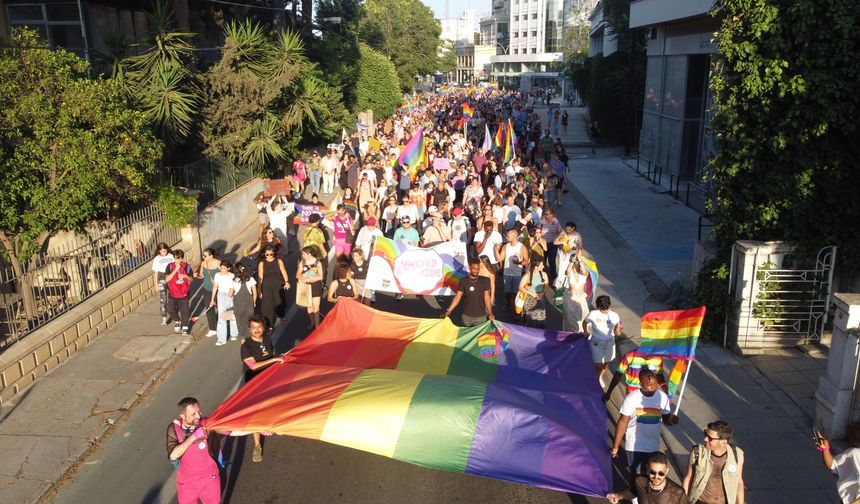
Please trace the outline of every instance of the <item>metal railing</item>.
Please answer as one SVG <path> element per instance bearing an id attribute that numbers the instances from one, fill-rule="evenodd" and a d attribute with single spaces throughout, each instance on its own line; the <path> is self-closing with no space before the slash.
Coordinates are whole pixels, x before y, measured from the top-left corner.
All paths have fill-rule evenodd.
<path id="1" fill-rule="evenodd" d="M 148 262 L 152 257 L 159 242 L 165 242 L 172 247 L 182 239 L 180 229 L 164 225 L 163 211 L 151 205 L 118 220 L 91 222 L 83 233 L 60 233 L 49 241 L 45 250 L 23 261 L 16 269 L 6 261 L 0 261 L 0 353 L 25 336 Z"/>
<path id="2" fill-rule="evenodd" d="M 247 166 L 237 166 L 226 160 L 218 158 L 205 158 L 183 166 L 168 168 L 172 185 L 184 187 L 193 190 L 199 191 L 198 202 L 198 209 L 202 209 L 255 177 L 252 169 Z"/>

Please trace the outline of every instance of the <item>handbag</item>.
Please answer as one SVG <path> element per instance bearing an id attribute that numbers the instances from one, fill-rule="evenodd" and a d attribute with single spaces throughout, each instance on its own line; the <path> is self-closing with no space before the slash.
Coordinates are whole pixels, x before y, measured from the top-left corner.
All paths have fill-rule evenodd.
<path id="1" fill-rule="evenodd" d="M 515 312 L 517 315 L 522 314 L 525 303 L 528 295 L 520 290 L 517 294 L 514 305 L 515 309 Z"/>
<path id="2" fill-rule="evenodd" d="M 566 276 L 561 288 L 555 291 L 553 301 L 554 306 L 560 309 L 563 308 L 565 292 L 565 289 L 568 282 L 568 277 Z"/>

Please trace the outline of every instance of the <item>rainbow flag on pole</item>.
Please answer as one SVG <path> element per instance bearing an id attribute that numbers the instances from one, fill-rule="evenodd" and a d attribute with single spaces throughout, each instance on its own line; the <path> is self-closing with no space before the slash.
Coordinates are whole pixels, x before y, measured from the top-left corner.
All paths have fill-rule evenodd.
<path id="1" fill-rule="evenodd" d="M 675 397 L 679 389 L 683 376 L 687 369 L 688 365 L 688 361 L 683 359 L 678 359 L 672 369 L 667 382 L 667 392 L 670 398 Z"/>
<path id="2" fill-rule="evenodd" d="M 691 360 L 695 358 L 695 350 L 705 314 L 707 308 L 703 306 L 693 309 L 646 313 L 641 319 L 641 338 L 640 351 L 647 354 L 667 356 L 673 358 Z"/>
<path id="3" fill-rule="evenodd" d="M 405 146 L 398 159 L 399 164 L 408 167 L 412 179 L 415 178 L 419 165 L 427 162 L 426 148 L 423 128 L 419 128 L 417 132 L 412 137 Z"/>
<path id="4" fill-rule="evenodd" d="M 462 109 L 463 116 L 467 119 L 471 118 L 474 114 L 474 110 L 471 106 L 468 101 L 463 102 Z"/>
<path id="5" fill-rule="evenodd" d="M 378 311 L 353 300 L 340 299 L 318 329 L 286 356 L 284 363 L 272 365 L 223 402 L 206 421 L 206 428 L 242 435 L 251 432 L 269 432 L 328 442 L 431 468 L 509 481 L 592 496 L 605 496 L 611 485 L 611 467 L 606 432 L 606 416 L 601 389 L 594 374 L 588 341 L 583 336 L 489 321 L 476 327 L 458 327 L 448 319 L 420 319 Z"/>
<path id="6" fill-rule="evenodd" d="M 495 147 L 499 149 L 503 147 L 505 139 L 504 127 L 504 123 L 500 121 L 495 137 Z"/>
<path id="7" fill-rule="evenodd" d="M 510 119 L 507 120 L 506 135 L 506 140 L 504 154 L 504 162 L 507 163 L 511 161 L 516 155 L 516 146 L 515 148 L 516 137 Z"/>

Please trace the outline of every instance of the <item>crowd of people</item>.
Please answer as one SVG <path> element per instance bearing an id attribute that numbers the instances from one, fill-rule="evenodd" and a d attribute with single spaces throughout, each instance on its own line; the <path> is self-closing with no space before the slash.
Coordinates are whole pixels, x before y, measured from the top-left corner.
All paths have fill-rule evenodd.
<path id="1" fill-rule="evenodd" d="M 256 269 L 220 259 L 208 248 L 196 272 L 183 259 L 181 253 L 161 244 L 153 266 L 155 284 L 162 296 L 162 321 L 173 320 L 177 331 L 188 331 L 188 301 L 176 284 L 200 278 L 209 297 L 208 332 L 220 346 L 242 335 L 241 357 L 250 380 L 261 369 L 283 358 L 274 352 L 270 334 L 284 312 L 287 290 L 295 290 L 295 303 L 306 310 L 311 331 L 320 325 L 322 297 L 333 303 L 342 296 L 372 304 L 376 293 L 364 288 L 373 240 L 382 236 L 413 246 L 428 247 L 447 241 L 466 244 L 468 272 L 443 315 L 452 316 L 459 307 L 461 325 L 474 326 L 501 315 L 529 326 L 546 327 L 547 311 L 554 304 L 562 310 L 562 330 L 586 334 L 600 384 L 609 365 L 616 360 L 615 338 L 622 334 L 622 322 L 605 295 L 588 298 L 588 255 L 574 221 L 561 222 L 556 212 L 562 207 L 570 160 L 557 131 L 567 129 L 567 112 L 550 107 L 545 115 L 535 110 L 524 93 L 491 91 L 477 95 L 423 95 L 392 117 L 361 128 L 325 150 L 295 161 L 287 168 L 288 192 L 259 194 L 255 199 L 260 218 L 260 238 L 245 254 L 259 259 Z M 730 443 L 732 431 L 727 423 L 715 420 L 703 433 L 703 443 L 694 447 L 682 485 L 670 482 L 668 457 L 659 452 L 661 423 L 671 427 L 678 422 L 665 388 L 662 359 L 632 351 L 621 357 L 604 396 L 605 401 L 622 381 L 625 393 L 610 454 L 616 458 L 623 442 L 631 474 L 630 487 L 606 497 L 612 502 L 636 497 L 643 503 L 743 504 L 743 450 Z M 191 397 L 179 402 L 180 414 L 167 433 L 170 460 L 187 457 L 187 438 L 197 441 L 195 460 L 213 457 L 210 434 L 199 423 L 199 405 Z M 427 155 L 417 167 L 399 163 L 402 151 L 419 129 L 425 137 Z M 293 222 L 297 204 L 326 207 L 300 226 Z M 255 436 L 252 460 L 263 460 L 259 435 Z M 294 274 L 285 266 L 292 253 L 298 253 Z M 501 131 L 508 124 L 515 130 L 505 145 Z"/>

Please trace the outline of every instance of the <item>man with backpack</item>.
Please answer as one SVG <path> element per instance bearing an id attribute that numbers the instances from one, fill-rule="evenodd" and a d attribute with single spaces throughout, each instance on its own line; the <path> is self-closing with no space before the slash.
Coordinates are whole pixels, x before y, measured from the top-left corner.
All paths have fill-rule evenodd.
<path id="1" fill-rule="evenodd" d="M 185 397 L 178 403 L 179 415 L 167 428 L 166 437 L 166 447 L 169 461 L 177 468 L 176 488 L 179 504 L 196 504 L 198 500 L 205 504 L 215 504 L 220 502 L 221 489 L 219 472 L 222 467 L 220 448 L 222 435 L 204 428 L 201 423 L 203 419 L 198 400 L 192 397 Z"/>
<path id="2" fill-rule="evenodd" d="M 174 262 L 166 267 L 165 278 L 169 295 L 168 306 L 168 313 L 170 317 L 174 322 L 174 332 L 177 333 L 189 334 L 190 312 L 188 295 L 190 290 L 190 283 L 193 276 L 193 272 L 192 268 L 188 263 L 184 261 L 184 252 L 181 250 L 173 250 Z"/>
<path id="3" fill-rule="evenodd" d="M 726 421 L 717 420 L 708 424 L 704 432 L 704 442 L 693 447 L 690 453 L 686 474 L 683 480 L 683 486 L 691 502 L 702 504 L 745 504 L 745 493 L 743 477 L 744 451 L 730 442 L 733 430 Z"/>

